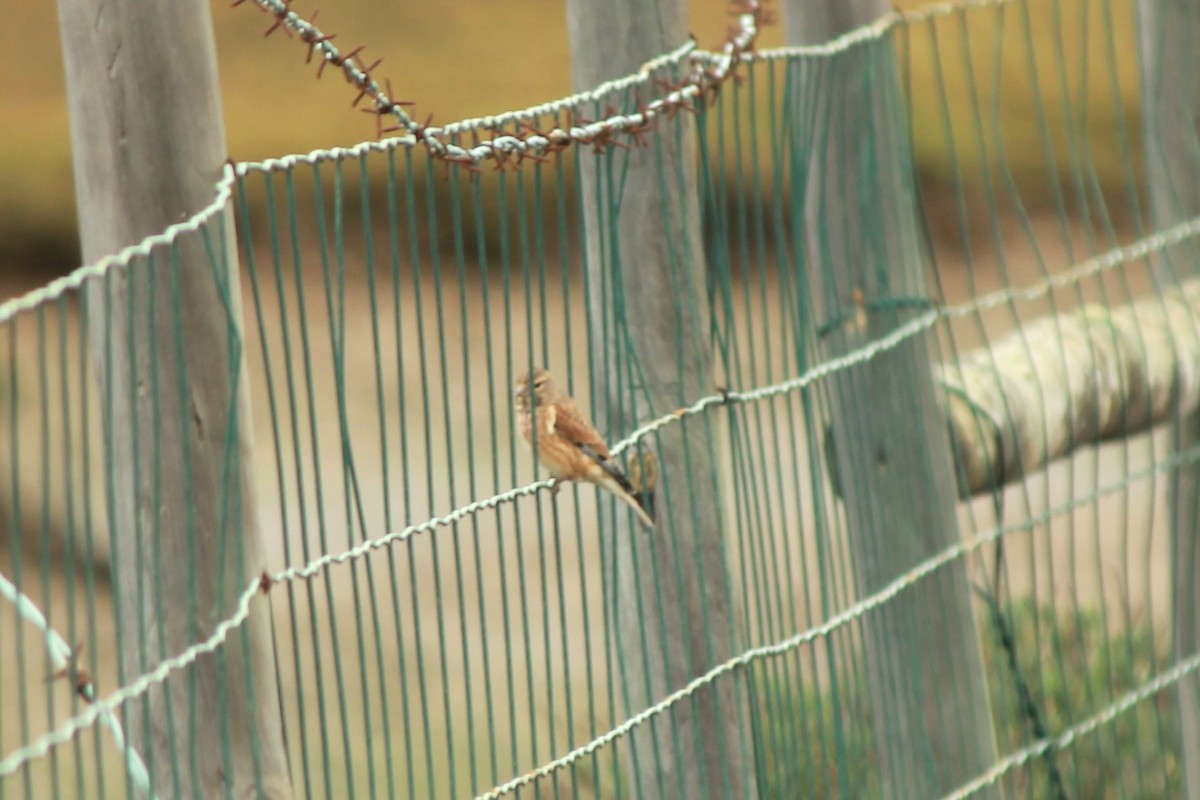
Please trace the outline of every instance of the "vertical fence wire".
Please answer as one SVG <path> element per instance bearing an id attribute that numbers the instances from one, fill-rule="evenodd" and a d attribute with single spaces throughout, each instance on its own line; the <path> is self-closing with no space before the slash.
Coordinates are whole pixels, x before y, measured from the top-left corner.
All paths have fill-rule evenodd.
<path id="1" fill-rule="evenodd" d="M 639 254 L 619 252 L 615 238 L 631 156 L 622 149 L 576 147 L 504 172 L 448 166 L 410 148 L 323 159 L 289 169 L 248 169 L 233 189 L 248 309 L 245 343 L 256 422 L 256 471 L 271 574 L 534 480 L 535 464 L 514 430 L 513 384 L 531 365 L 549 366 L 611 442 L 625 436 L 598 376 L 618 374 L 628 403 L 640 368 L 627 349 L 594 355 L 593 337 L 620 342 L 622 307 L 609 328 L 588 324 L 594 290 L 606 304 L 621 296 L 606 267 Z M 646 690 L 648 665 L 625 656 L 635 634 L 642 654 L 661 648 L 662 597 L 646 599 L 638 631 L 620 625 L 615 545 L 598 509 L 613 502 L 587 486 L 510 502 L 266 593 L 274 624 L 279 689 L 296 796 L 473 797 L 592 741 L 663 697 Z M 1133 50 L 1128 3 L 1068 1 L 962 10 L 893 29 L 894 62 L 873 65 L 869 80 L 896 69 L 909 125 L 903 136 L 915 160 L 929 296 L 891 298 L 897 320 L 916 303 L 957 305 L 1009 289 L 1008 300 L 939 321 L 937 360 L 947 364 L 1035 321 L 1166 293 L 1143 258 L 1025 299 L 1015 292 L 1147 234 L 1129 81 Z M 146 632 L 121 629 L 118 602 L 150 603 L 149 597 L 111 592 L 125 568 L 185 555 L 133 549 L 113 526 L 112 465 L 143 451 L 136 442 L 113 442 L 98 392 L 150 393 L 157 401 L 136 435 L 160 436 L 167 398 L 187 387 L 164 385 L 165 352 L 122 381 L 94 382 L 88 348 L 136 348 L 139 330 L 99 319 L 104 341 L 93 341 L 81 293 L 69 292 L 4 322 L 0 391 L 0 513 L 11 535 L 0 551 L 0 575 L 61 634 L 70 662 L 7 598 L 0 606 L 0 759 L 86 709 L 71 681 L 86 671 L 100 697 L 134 678 L 115 651 L 135 649 L 140 672 L 169 657 Z M 1009 525 L 1002 543 L 966 557 L 978 619 L 1001 757 L 1088 721 L 1171 667 L 1164 503 L 1168 450 L 1160 432 L 1088 448 L 959 506 L 958 521 L 969 538 Z M 814 261 L 804 239 L 810 152 L 824 137 L 846 137 L 827 91 L 838 60 L 765 52 L 694 116 L 681 113 L 647 135 L 647 153 L 694 125 L 707 285 L 678 284 L 678 304 L 708 304 L 713 346 L 718 386 L 737 392 L 777 384 L 822 363 L 811 295 Z M 839 402 L 819 380 L 796 392 L 713 408 L 678 422 L 687 444 L 720 458 L 719 485 L 667 475 L 659 489 L 680 510 L 715 493 L 727 537 L 728 581 L 737 600 L 735 642 L 748 651 L 817 627 L 861 598 L 842 494 L 832 482 L 828 423 Z M 763 797 L 880 795 L 867 660 L 874 613 L 869 611 L 823 636 L 715 679 L 738 683 L 744 721 L 733 729 Z M 1180 793 L 1179 724 L 1165 694 L 1144 699 L 1089 734 L 1018 764 L 996 778 L 1010 796 L 1159 798 Z M 642 765 L 704 757 L 700 742 L 678 733 L 699 707 L 694 694 L 671 706 L 644 750 L 619 737 L 539 781 L 530 796 L 623 798 L 662 795 L 668 775 L 646 785 Z M 0 779 L 0 797 L 139 797 L 138 752 L 99 726 Z M 177 254 L 168 249 L 91 282 L 90 290 L 138 296 L 177 280 Z M 601 247 L 595 264 L 584 246 L 582 175 L 594 167 Z M 633 568 L 668 585 L 683 573 L 669 537 Z M 167 736 L 213 697 L 194 683 L 163 708 Z M 678 217 L 681 175 L 659 161 L 663 216 Z M 729 765 L 703 764 L 713 794 L 730 794 Z M 947 706 L 932 710 L 939 724 L 960 724 L 982 710 Z M 116 719 L 149 725 L 150 704 L 127 702 Z M 1053 325 L 1048 339 L 1025 338 L 1024 350 L 1068 347 Z M 669 260 L 678 268 L 691 258 L 684 237 L 671 237 Z M 936 754 L 918 749 L 906 770 L 936 770 Z M 913 686 L 886 685 L 893 702 L 913 702 Z M 167 321 L 188 301 L 175 292 L 174 305 L 151 310 Z M 616 92 L 612 107 L 636 111 L 634 94 Z M 930 452 L 912 452 L 893 469 L 914 469 Z M 198 788 L 167 784 L 155 789 L 175 797 Z M 713 636 L 702 608 L 690 624 Z M 579 110 L 588 119 L 607 113 L 598 102 Z M 1063 402 L 1043 386 L 1042 405 Z M 229 514 L 242 501 L 227 487 Z"/>

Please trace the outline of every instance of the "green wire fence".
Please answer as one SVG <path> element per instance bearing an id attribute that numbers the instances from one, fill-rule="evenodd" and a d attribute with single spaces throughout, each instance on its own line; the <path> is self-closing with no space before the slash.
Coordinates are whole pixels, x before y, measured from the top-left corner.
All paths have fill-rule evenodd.
<path id="1" fill-rule="evenodd" d="M 1142 122 L 1137 115 L 1138 19 L 1126 1 L 1012 2 L 950 6 L 870 25 L 825 48 L 764 50 L 742 56 L 737 78 L 619 146 L 606 140 L 478 167 L 439 159 L 409 137 L 227 167 L 212 207 L 160 237 L 0 307 L 0 504 L 9 535 L 0 555 L 0 797 L 197 796 L 178 768 L 198 756 L 181 745 L 167 764 L 132 731 L 183 732 L 225 689 L 196 683 L 191 665 L 215 657 L 228 672 L 252 667 L 225 656 L 255 608 L 268 607 L 291 792 L 302 797 L 666 797 L 679 790 L 670 765 L 692 762 L 713 796 L 905 797 L 901 785 L 940 785 L 945 796 L 1170 798 L 1184 796 L 1189 761 L 1177 692 L 1200 667 L 1200 654 L 1178 648 L 1169 490 L 1200 456 L 1170 419 L 1196 409 L 1188 261 L 1200 223 L 1186 208 L 1173 217 L 1149 203 Z M 112 395 L 152 398 L 132 429 L 153 443 L 167 426 L 188 426 L 189 385 L 160 382 L 163 365 L 199 354 L 246 371 L 253 423 L 253 473 L 266 558 L 232 606 L 202 609 L 200 585 L 146 587 L 128 572 L 188 553 L 156 551 L 113 523 L 121 497 L 112 476 L 145 449 L 113 438 Z M 554 496 L 515 432 L 513 384 L 532 365 L 546 365 L 590 413 L 624 464 L 677 440 L 714 460 L 715 480 L 687 471 L 660 476 L 660 507 L 674 510 L 627 560 L 618 537 L 636 537 L 609 496 L 572 485 Z M 645 162 L 655 169 L 667 262 L 679 269 L 676 306 L 704 308 L 707 330 L 673 332 L 711 343 L 713 385 L 649 406 L 636 334 L 642 324 L 621 280 L 623 189 Z M 151 287 L 177 285 L 182 242 L 202 243 L 230 324 L 227 341 L 178 341 L 132 373 L 94 380 L 92 354 L 131 352 L 144 331 L 97 316 L 88 292 L 158 297 Z M 884 508 L 874 551 L 856 547 L 855 470 L 920 472 L 941 459 L 947 427 L 962 501 L 948 515 L 962 536 L 873 583 L 864 578 L 908 546 L 889 540 L 917 505 Z M 951 610 L 900 622 L 921 643 L 939 637 L 965 609 L 977 628 L 985 702 L 977 704 L 904 673 L 877 674 L 885 627 L 955 568 L 966 578 Z M 967 409 L 935 432 L 903 414 L 877 421 L 918 443 L 911 451 L 875 454 L 867 431 L 835 424 L 851 402 L 836 380 L 914 352 L 935 368 L 939 406 Z M 639 114 L 657 75 L 668 87 L 718 57 L 686 46 L 628 84 L 524 113 L 439 130 L 458 148 L 564 124 Z M 670 595 L 692 567 L 686 534 L 713 502 L 724 535 L 723 574 L 704 573 L 708 592 L 732 597 L 727 631 L 698 608 L 686 619 L 709 650 L 689 653 L 687 680 L 663 687 L 649 677 L 668 643 Z M 985 768 L 945 786 L 942 759 L 923 729 L 908 731 L 908 757 L 897 765 L 878 715 L 888 707 L 919 708 L 928 729 L 985 729 L 995 742 Z M 165 652 L 153 632 L 122 626 L 121 604 L 154 609 L 178 597 L 217 627 L 184 652 Z M 226 446 L 220 546 L 240 554 L 244 535 L 235 430 L 201 431 Z M 898 185 L 910 205 L 924 286 L 892 282 L 904 216 L 879 190 Z M 996 413 L 966 377 L 969 361 L 986 376 L 1025 375 L 1038 413 L 1004 393 Z M 852 102 L 865 85 L 869 97 L 892 96 L 905 126 L 852 129 Z M 884 290 L 871 296 L 836 291 L 841 248 L 854 247 Z M 814 233 L 812 214 L 836 197 L 871 224 Z M 1080 362 L 1099 388 L 1060 387 L 1038 363 Z M 811 159 L 831 142 L 869 142 L 826 171 Z M 700 231 L 690 230 L 677 195 L 694 173 Z M 190 302 L 179 292 L 148 314 L 169 328 Z M 924 391 L 911 376 L 866 390 L 899 397 Z M 163 682 L 186 688 L 161 707 L 137 701 Z M 717 730 L 688 733 L 719 690 Z M 1165 345 L 1135 324 L 1171 312 Z M 1091 320 L 1088 347 L 1063 332 L 1076 319 Z M 1102 359 L 1099 340 L 1119 340 L 1123 361 Z M 694 161 L 669 156 L 687 136 L 696 142 Z M 230 275 L 228 241 L 236 239 L 241 283 Z M 690 284 L 686 264 L 706 263 L 703 285 Z M 1119 400 L 1146 385 L 1147 409 Z M 1164 95 L 1142 91 L 1143 119 Z M 152 531 L 156 497 L 138 497 Z M 623 590 L 650 577 L 659 595 Z M 211 745 L 236 758 L 229 731 Z M 880 154 L 903 152 L 901 176 Z M 1055 415 L 1083 420 L 1062 435 Z M 673 362 L 682 388 L 694 365 Z"/>

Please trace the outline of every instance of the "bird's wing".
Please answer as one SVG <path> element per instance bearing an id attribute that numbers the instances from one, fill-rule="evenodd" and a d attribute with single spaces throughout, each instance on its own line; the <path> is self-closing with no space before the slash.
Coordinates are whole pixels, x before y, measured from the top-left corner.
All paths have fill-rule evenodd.
<path id="1" fill-rule="evenodd" d="M 627 492 L 633 492 L 633 487 L 616 463 L 607 445 L 591 423 L 578 409 L 571 405 L 558 405 L 556 415 L 551 419 L 549 427 L 551 431 L 570 442 L 584 454 L 595 462 Z"/>
<path id="2" fill-rule="evenodd" d="M 571 444 L 602 469 L 607 478 L 588 477 L 587 479 L 614 493 L 632 508 L 647 529 L 654 528 L 654 521 L 643 501 L 618 465 L 607 445 L 587 418 L 572 403 L 552 405 L 546 421 L 547 432 Z"/>
<path id="3" fill-rule="evenodd" d="M 588 420 L 578 409 L 568 405 L 559 405 L 556 413 L 549 426 L 551 430 L 566 439 L 598 461 L 609 461 L 612 455 L 603 439 Z"/>

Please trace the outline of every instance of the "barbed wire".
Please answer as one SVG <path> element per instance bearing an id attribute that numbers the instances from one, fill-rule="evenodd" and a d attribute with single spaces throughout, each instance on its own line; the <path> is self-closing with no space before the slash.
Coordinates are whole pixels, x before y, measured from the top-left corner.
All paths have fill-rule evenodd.
<path id="1" fill-rule="evenodd" d="M 930 21 L 956 14 L 970 11 L 1011 5 L 1018 0 L 953 0 L 952 2 L 934 3 L 912 10 L 894 10 L 867 24 L 857 27 L 823 43 L 780 46 L 748 53 L 742 59 L 742 63 L 785 61 L 803 58 L 836 56 L 856 46 L 881 39 L 898 26 Z M 695 60 L 704 61 L 713 59 L 715 54 L 699 50 L 691 56 Z"/>
<path id="2" fill-rule="evenodd" d="M 52 627 L 39 606 L 0 571 L 0 596 L 9 601 L 15 608 L 19 617 L 41 633 L 55 671 L 48 680 L 66 679 L 71 685 L 75 693 L 88 704 L 94 703 L 96 696 L 95 686 L 89 674 L 78 665 L 81 645 L 73 647 Z M 109 711 L 105 711 L 96 717 L 101 725 L 109 730 L 118 749 L 125 754 L 127 771 L 133 785 L 144 795 L 154 800 L 157 796 L 152 790 L 148 772 L 138 752 L 132 745 L 128 745 L 120 721 Z"/>
<path id="3" fill-rule="evenodd" d="M 761 28 L 774 20 L 761 0 L 740 0 L 734 4 L 743 10 L 719 52 L 699 50 L 694 40 L 643 65 L 635 74 L 601 84 L 596 88 L 526 109 L 458 122 L 442 127 L 418 122 L 405 108 L 415 105 L 414 101 L 396 99 L 386 78 L 387 90 L 371 75 L 383 59 L 364 66 L 362 45 L 343 54 L 331 41 L 337 36 L 315 26 L 316 11 L 307 19 L 290 9 L 293 0 L 253 0 L 258 7 L 276 19 L 264 35 L 283 29 L 308 46 L 307 63 L 317 51 L 321 56 L 318 78 L 328 63 L 340 67 L 347 82 L 358 91 L 351 105 L 355 106 L 368 96 L 376 107 L 368 110 L 378 117 L 395 116 L 397 127 L 377 129 L 377 136 L 396 130 L 406 132 L 395 143 L 410 146 L 421 144 L 436 158 L 471 166 L 493 159 L 503 166 L 509 156 L 538 158 L 572 144 L 605 145 L 617 134 L 629 134 L 635 141 L 661 116 L 695 108 L 690 104 L 718 91 L 740 64 L 756 61 L 835 55 L 864 43 L 882 38 L 898 25 L 926 21 L 972 10 L 1009 5 L 1016 0 L 960 0 L 930 5 L 910 11 L 894 11 L 821 44 L 775 48 L 764 54 L 754 49 Z M 603 120 L 576 125 L 558 126 L 547 131 L 529 127 L 466 147 L 447 140 L 459 135 L 483 130 L 495 132 L 509 124 L 521 125 L 544 116 L 572 115 L 578 107 L 603 101 L 616 92 L 650 83 L 658 69 L 690 60 L 693 69 L 676 85 L 665 84 L 669 90 L 665 96 L 641 106 L 637 114 L 608 113 Z M 236 7 L 247 0 L 233 0 Z"/>
<path id="4" fill-rule="evenodd" d="M 89 280 L 103 277 L 110 270 L 128 265 L 136 258 L 146 258 L 185 235 L 198 232 L 227 207 L 235 180 L 252 172 L 271 173 L 291 169 L 297 166 L 355 159 L 372 152 L 385 153 L 418 145 L 417 139 L 412 134 L 342 147 L 326 148 L 259 161 L 229 163 L 224 166 L 221 177 L 214 185 L 214 199 L 192 216 L 115 253 L 73 270 L 70 274 L 0 304 L 0 324 L 81 287 Z M 449 137 L 480 130 L 488 130 L 558 113 L 587 104 L 602 102 L 612 93 L 650 82 L 657 69 L 686 60 L 713 65 L 721 64 L 722 54 L 699 49 L 694 39 L 645 64 L 637 73 L 610 81 L 594 89 L 521 110 L 448 124 L 434 132 Z M 892 12 L 870 24 L 845 33 L 825 44 L 740 52 L 739 63 L 775 60 L 807 55 L 832 55 L 882 36 L 899 24 L 934 19 L 969 9 L 1005 6 L 1016 0 L 958 0 L 906 12 Z M 366 75 L 348 54 L 343 55 L 330 44 L 331 37 L 287 8 L 292 0 L 254 0 L 271 13 L 284 8 L 284 16 L 302 38 L 307 35 L 329 61 L 341 58 L 352 74 Z M 470 152 L 474 163 L 518 146 L 521 136 L 500 136 L 467 149 L 457 148 L 456 153 Z M 591 125 L 629 131 L 647 122 L 642 116 L 613 114 Z M 402 106 L 392 110 L 403 114 Z"/>
<path id="5" fill-rule="evenodd" d="M 681 110 L 694 111 L 693 103 L 701 102 L 728 80 L 754 46 L 760 29 L 772 19 L 759 0 L 740 0 L 736 26 L 730 32 L 719 53 L 692 61 L 692 67 L 677 84 L 664 83 L 668 94 L 641 105 L 637 114 L 616 115 L 611 108 L 602 121 L 576 120 L 576 105 L 607 96 L 597 92 L 650 81 L 658 68 L 683 61 L 691 50 L 685 45 L 644 65 L 635 75 L 545 107 L 545 112 L 566 116 L 567 121 L 544 131 L 527 125 L 524 130 L 467 147 L 449 140 L 453 135 L 468 128 L 452 130 L 432 125 L 432 115 L 420 123 L 406 110 L 414 101 L 395 99 L 388 79 L 382 83 L 371 75 L 383 59 L 366 65 L 362 56 L 363 45 L 343 53 L 332 41 L 337 35 L 324 32 L 314 24 L 316 14 L 306 19 L 291 9 L 292 0 L 253 0 L 255 5 L 275 19 L 265 35 L 281 29 L 298 38 L 308 49 L 307 62 L 319 53 L 318 78 L 329 63 L 340 68 L 346 81 L 358 91 L 351 105 L 356 106 L 367 97 L 375 107 L 367 110 L 377 116 L 377 136 L 397 130 L 413 145 L 422 145 L 432 157 L 472 168 L 485 160 L 494 160 L 502 169 L 513 156 L 518 162 L 528 157 L 537 159 L 577 143 L 607 148 L 622 133 L 636 143 L 662 115 L 671 116 Z M 527 121 L 530 117 L 511 114 L 490 120 Z M 382 118 L 392 116 L 398 124 L 384 128 Z M 500 132 L 482 120 L 476 123 Z M 234 7 L 247 1 L 234 0 Z"/>
<path id="6" fill-rule="evenodd" d="M 936 307 L 922 313 L 890 333 L 844 355 L 818 364 L 795 378 L 745 391 L 722 391 L 699 399 L 691 405 L 650 420 L 613 445 L 612 450 L 617 454 L 665 426 L 717 406 L 765 400 L 803 389 L 830 375 L 867 362 L 934 327 L 941 319 L 964 316 L 1017 299 L 1034 300 L 1071 283 L 1095 276 L 1137 259 L 1144 258 L 1200 233 L 1200 216 L 1127 245 L 1106 252 L 1030 286 L 1002 289 L 956 305 Z M 383 548 L 555 486 L 556 480 L 548 479 L 515 488 L 457 508 L 446 514 L 363 542 L 337 554 L 325 554 L 303 566 L 289 568 L 273 575 L 264 573 L 246 586 L 236 603 L 233 614 L 218 625 L 208 637 L 158 665 L 57 728 L 0 760 L 0 777 L 10 774 L 26 762 L 44 755 L 55 746 L 68 742 L 76 733 L 96 723 L 101 715 L 140 695 L 204 655 L 215 651 L 249 616 L 250 605 L 255 596 L 282 582 L 311 578 L 332 565 L 350 562 Z M 944 553 L 907 574 L 924 575 L 940 566 Z M 807 641 L 794 638 L 795 646 Z M 960 553 L 958 547 L 946 553 Z M 1172 468 L 1172 461 L 1162 463 Z"/>
<path id="7" fill-rule="evenodd" d="M 1009 5 L 1014 0 L 964 0 L 886 16 L 823 45 L 752 51 L 759 27 L 767 20 L 758 2 L 748 2 L 737 31 L 720 53 L 699 50 L 694 40 L 644 65 L 638 72 L 587 91 L 527 109 L 435 127 L 417 122 L 370 75 L 379 62 L 364 68 L 356 49 L 342 54 L 316 26 L 292 12 L 286 0 L 254 0 L 322 56 L 323 62 L 340 66 L 350 82 L 373 100 L 377 117 L 392 114 L 406 133 L 402 136 L 261 161 L 224 165 L 212 202 L 185 221 L 18 298 L 0 304 L 0 324 L 128 263 L 168 246 L 185 234 L 199 232 L 228 207 L 235 181 L 252 172 L 273 173 L 301 165 L 356 158 L 369 152 L 386 152 L 422 145 L 435 157 L 470 167 L 492 158 L 503 166 L 505 154 L 538 157 L 572 144 L 611 145 L 616 134 L 638 135 L 658 117 L 681 110 L 729 77 L 740 63 L 833 54 L 884 35 L 901 22 L 931 19 L 972 8 Z M 250 582 L 239 597 L 233 615 L 220 623 L 209 636 L 97 702 L 90 680 L 87 710 L 0 761 L 1 778 L 98 722 L 108 727 L 127 755 L 129 772 L 140 788 L 150 783 L 138 753 L 124 745 L 124 734 L 112 711 L 214 650 L 247 620 L 253 599 L 278 583 L 313 577 L 325 569 L 553 486 L 554 480 L 544 480 L 504 492 L 351 548 Z M 612 447 L 618 453 L 666 425 L 716 406 L 764 400 L 802 389 L 838 371 L 862 364 L 934 327 L 943 318 L 964 316 L 1016 300 L 1031 300 L 1200 234 L 1200 217 L 1093 258 L 1031 287 L 999 290 L 966 303 L 928 310 L 884 337 L 789 380 L 752 390 L 720 392 L 644 424 Z M 498 797 L 558 769 L 620 737 L 725 674 L 758 660 L 803 646 L 870 612 L 945 564 L 1029 523 L 997 529 L 944 551 L 818 627 L 779 642 L 743 652 L 586 745 L 481 797 Z M 563 114 L 586 103 L 598 103 L 618 91 L 650 83 L 660 69 L 689 62 L 694 66 L 684 81 L 634 114 L 606 114 L 603 120 L 503 135 L 467 148 L 448 141 L 462 134 L 520 124 L 540 117 Z M 951 797 L 965 797 L 1050 747 L 1062 747 L 1200 667 L 1200 655 L 1159 676 L 1098 715 L 1054 740 L 1045 740 L 1010 757 Z M 44 632 L 57 669 L 71 669 L 71 650 L 34 605 L 0 574 L 0 593 L 16 605 L 22 616 Z M 1169 459 L 1106 490 L 1115 491 L 1147 476 L 1197 459 Z M 1064 508 L 1100 497 L 1105 490 L 1098 490 L 1092 498 L 1076 498 Z"/>

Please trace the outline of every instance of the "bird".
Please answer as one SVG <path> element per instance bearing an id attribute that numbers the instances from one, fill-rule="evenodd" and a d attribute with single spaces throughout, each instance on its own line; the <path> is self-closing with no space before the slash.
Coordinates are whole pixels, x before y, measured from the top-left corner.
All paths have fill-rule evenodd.
<path id="1" fill-rule="evenodd" d="M 515 400 L 518 427 L 522 436 L 531 448 L 536 447 L 538 459 L 549 469 L 552 477 L 560 481 L 570 480 L 590 482 L 612 493 L 632 508 L 647 531 L 654 527 L 654 520 L 638 498 L 636 490 L 617 463 L 605 442 L 588 418 L 571 397 L 559 388 L 547 370 L 535 368 L 519 378 L 515 386 Z"/>

